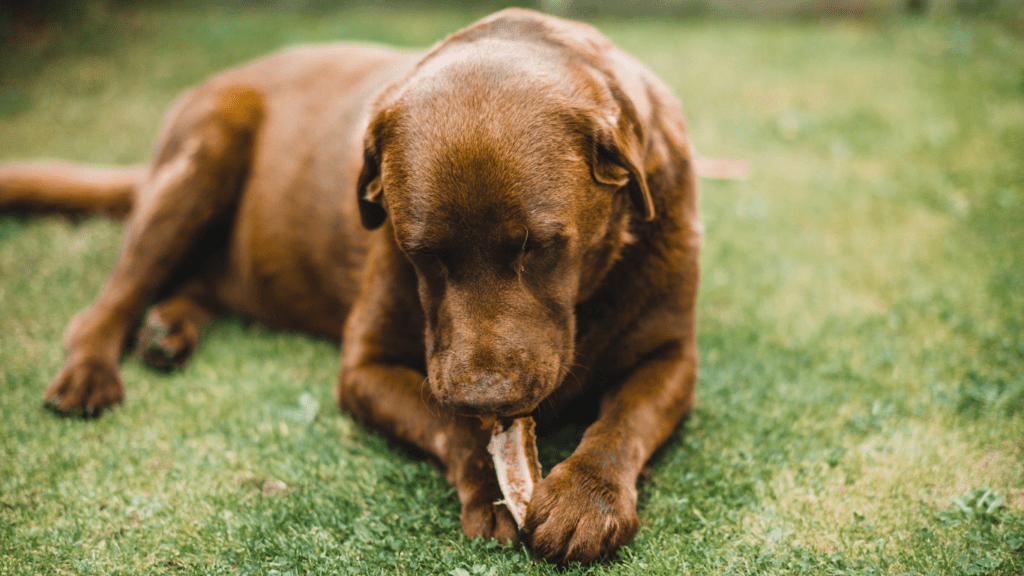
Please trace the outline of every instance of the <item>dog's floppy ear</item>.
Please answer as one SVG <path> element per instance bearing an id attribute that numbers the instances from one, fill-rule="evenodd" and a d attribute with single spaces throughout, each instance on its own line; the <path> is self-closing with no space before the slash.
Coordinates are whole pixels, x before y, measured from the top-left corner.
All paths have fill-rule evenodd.
<path id="1" fill-rule="evenodd" d="M 634 108 L 624 96 L 613 88 L 619 108 L 618 117 L 613 116 L 594 120 L 593 140 L 594 144 L 592 167 L 593 177 L 598 182 L 609 185 L 626 186 L 632 203 L 643 221 L 652 221 L 655 216 L 654 204 L 649 190 L 644 165 L 644 139 L 643 130 Z"/>
<path id="2" fill-rule="evenodd" d="M 387 218 L 387 213 L 384 206 L 381 167 L 381 145 L 383 126 L 386 121 L 384 111 L 375 117 L 368 128 L 364 142 L 363 164 L 357 182 L 357 194 L 361 223 L 368 230 L 379 228 Z"/>

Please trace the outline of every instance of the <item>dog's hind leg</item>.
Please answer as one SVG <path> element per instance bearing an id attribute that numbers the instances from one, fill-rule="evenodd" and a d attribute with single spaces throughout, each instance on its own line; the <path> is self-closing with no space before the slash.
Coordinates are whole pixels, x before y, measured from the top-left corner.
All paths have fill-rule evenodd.
<path id="1" fill-rule="evenodd" d="M 149 364 L 157 368 L 168 370 L 182 366 L 189 360 L 198 345 L 201 334 L 217 315 L 217 304 L 207 282 L 201 278 L 193 278 L 171 297 L 148 310 L 143 326 L 137 332 L 137 346 L 142 358 Z"/>
<path id="2" fill-rule="evenodd" d="M 96 301 L 72 321 L 65 335 L 66 363 L 44 394 L 45 401 L 59 412 L 94 414 L 124 399 L 124 388 L 118 376 L 117 362 L 131 330 L 144 307 L 182 267 L 210 226 L 224 221 L 236 207 L 247 176 L 262 115 L 261 97 L 249 89 L 206 90 L 193 93 L 179 106 L 159 149 L 153 169 L 138 193 L 127 227 L 120 257 Z"/>

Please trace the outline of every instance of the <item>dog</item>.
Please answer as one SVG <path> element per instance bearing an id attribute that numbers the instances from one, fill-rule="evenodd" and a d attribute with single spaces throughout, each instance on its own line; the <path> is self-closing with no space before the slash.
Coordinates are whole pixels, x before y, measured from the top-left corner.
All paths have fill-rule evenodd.
<path id="1" fill-rule="evenodd" d="M 169 111 L 149 166 L 98 167 L 59 162 L 12 162 L 0 166 L 0 211 L 106 214 L 127 219 L 122 253 L 95 302 L 71 321 L 65 336 L 66 362 L 44 394 L 45 403 L 59 413 L 95 415 L 125 399 L 117 364 L 136 330 L 137 349 L 154 366 L 172 368 L 188 361 L 205 327 L 221 312 L 242 315 L 271 326 L 342 338 L 342 365 L 336 392 L 341 410 L 436 459 L 457 491 L 465 536 L 527 542 L 538 556 L 555 563 L 590 562 L 613 554 L 638 531 L 636 482 L 646 462 L 693 405 L 696 379 L 695 312 L 701 240 L 694 155 L 680 106 L 660 79 L 589 26 L 517 8 L 486 17 L 422 53 L 351 44 L 295 48 L 217 75 L 181 98 Z M 576 450 L 537 485 L 521 532 L 503 504 L 481 422 L 533 414 L 543 423 L 577 416 L 591 402 L 595 413 Z"/>

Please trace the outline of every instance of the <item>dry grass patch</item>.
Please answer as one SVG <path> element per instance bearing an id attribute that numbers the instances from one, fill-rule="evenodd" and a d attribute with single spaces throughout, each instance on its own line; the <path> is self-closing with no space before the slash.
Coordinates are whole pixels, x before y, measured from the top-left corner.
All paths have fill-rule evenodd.
<path id="1" fill-rule="evenodd" d="M 871 435 L 849 448 L 839 462 L 803 462 L 799 466 L 781 470 L 766 487 L 764 510 L 747 518 L 747 525 L 764 539 L 780 526 L 792 546 L 807 546 L 826 553 L 841 552 L 853 557 L 863 553 L 865 545 L 882 536 L 896 543 L 912 541 L 922 524 L 922 514 L 964 505 L 963 498 L 972 491 L 990 489 L 1006 509 L 1018 512 L 1024 508 L 1024 492 L 1020 487 L 1024 479 L 1024 443 L 1003 440 L 990 444 L 978 443 L 978 430 L 956 428 L 934 421 L 914 421 L 895 433 Z"/>

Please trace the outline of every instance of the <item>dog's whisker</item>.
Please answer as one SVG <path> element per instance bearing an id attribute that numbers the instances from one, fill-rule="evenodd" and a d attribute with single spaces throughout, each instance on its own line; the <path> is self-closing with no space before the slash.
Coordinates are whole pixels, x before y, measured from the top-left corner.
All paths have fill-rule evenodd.
<path id="1" fill-rule="evenodd" d="M 558 414 L 557 407 L 552 399 L 549 397 L 543 401 L 539 407 L 541 411 L 547 409 L 552 419 L 557 418 Z"/>
<path id="2" fill-rule="evenodd" d="M 420 385 L 420 399 L 426 409 L 434 416 L 438 418 L 442 418 L 442 410 L 439 404 L 435 402 L 435 407 L 432 407 L 429 399 L 430 395 L 429 388 L 429 377 L 424 377 Z"/>
<path id="3" fill-rule="evenodd" d="M 579 391 L 582 393 L 584 389 L 582 382 L 573 371 L 574 368 L 586 368 L 577 364 L 570 366 L 562 366 L 560 370 L 562 371 L 561 378 L 563 378 L 568 375 L 571 375 L 576 382 L 579 388 Z"/>

